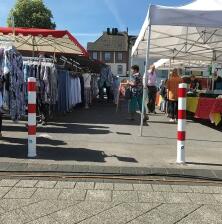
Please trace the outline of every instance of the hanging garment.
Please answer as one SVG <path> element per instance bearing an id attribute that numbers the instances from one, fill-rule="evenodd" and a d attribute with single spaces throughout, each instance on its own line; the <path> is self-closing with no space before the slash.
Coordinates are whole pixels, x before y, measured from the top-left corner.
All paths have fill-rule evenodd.
<path id="1" fill-rule="evenodd" d="M 25 113 L 25 109 L 24 104 L 25 104 L 24 91 L 25 81 L 24 83 L 23 68 L 23 63 L 21 55 L 17 52 L 15 48 L 11 47 L 9 48 L 4 48 L 0 50 L 0 73 L 1 79 L 5 80 L 4 81 L 3 90 L 1 91 L 3 95 L 2 100 L 2 102 L 4 109 L 9 109 L 9 110 L 12 120 L 16 121 Z"/>

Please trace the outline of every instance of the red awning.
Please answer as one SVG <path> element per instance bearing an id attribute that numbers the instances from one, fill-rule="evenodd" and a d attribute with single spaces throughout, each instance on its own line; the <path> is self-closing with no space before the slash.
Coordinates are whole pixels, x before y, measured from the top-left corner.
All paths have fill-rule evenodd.
<path id="1" fill-rule="evenodd" d="M 88 56 L 87 52 L 84 48 L 70 32 L 66 30 L 51 30 L 47 29 L 27 28 L 15 28 L 14 32 L 15 34 L 15 38 L 13 38 L 13 28 L 9 27 L 0 27 L 0 39 L 5 38 L 13 41 L 14 46 L 19 50 L 24 51 L 31 51 L 44 52 L 57 53 L 72 54 L 79 55 Z"/>

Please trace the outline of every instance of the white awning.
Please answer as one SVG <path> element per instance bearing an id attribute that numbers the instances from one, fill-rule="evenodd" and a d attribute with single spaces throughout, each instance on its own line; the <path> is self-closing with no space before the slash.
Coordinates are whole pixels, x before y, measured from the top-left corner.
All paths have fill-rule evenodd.
<path id="1" fill-rule="evenodd" d="M 132 55 L 139 57 L 146 57 L 146 51 L 148 35 L 148 26 L 151 25 L 151 27 L 150 58 L 171 58 L 179 60 L 190 60 L 213 61 L 212 60 L 222 61 L 222 0 L 196 0 L 195 2 L 181 7 L 169 7 L 153 5 L 150 6 L 149 10 L 144 23 L 138 37 L 132 50 Z"/>

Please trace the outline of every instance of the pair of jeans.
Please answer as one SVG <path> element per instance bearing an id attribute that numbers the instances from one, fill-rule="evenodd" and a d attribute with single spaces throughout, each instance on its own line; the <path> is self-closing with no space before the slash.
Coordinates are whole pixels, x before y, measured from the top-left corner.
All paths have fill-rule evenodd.
<path id="1" fill-rule="evenodd" d="M 141 113 L 142 109 L 142 97 L 141 95 L 135 96 L 137 95 L 133 95 L 131 99 L 129 101 L 129 113 L 133 114 L 136 113 L 138 106 Z"/>
<path id="2" fill-rule="evenodd" d="M 156 98 L 157 90 L 156 86 L 148 86 L 148 108 L 149 112 L 153 113 L 154 111 L 155 113 Z"/>
<path id="3" fill-rule="evenodd" d="M 170 118 L 175 119 L 177 118 L 178 108 L 178 101 L 174 101 L 170 100 L 168 105 L 169 107 L 169 114 Z"/>

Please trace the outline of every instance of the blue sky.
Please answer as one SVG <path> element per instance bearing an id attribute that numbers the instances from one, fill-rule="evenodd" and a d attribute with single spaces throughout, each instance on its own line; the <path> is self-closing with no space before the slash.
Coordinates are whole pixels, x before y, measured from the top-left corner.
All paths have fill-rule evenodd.
<path id="1" fill-rule="evenodd" d="M 128 26 L 130 34 L 138 34 L 141 27 L 143 23 L 147 10 L 149 4 L 172 5 L 179 6 L 188 3 L 192 2 L 192 0 L 151 0 L 153 1 L 145 0 L 44 0 L 47 7 L 51 9 L 54 16 L 54 19 L 57 25 L 57 29 L 66 29 L 73 33 L 83 46 L 86 48 L 87 42 L 96 40 L 107 27 L 116 27 L 120 30 L 125 30 Z M 14 5 L 16 0 L 0 0 L 0 26 L 6 26 L 6 19 L 9 11 Z"/>

